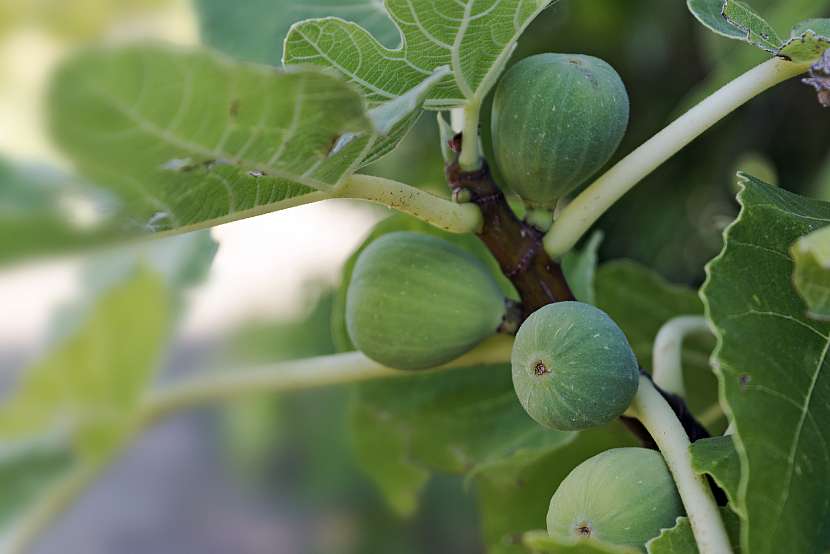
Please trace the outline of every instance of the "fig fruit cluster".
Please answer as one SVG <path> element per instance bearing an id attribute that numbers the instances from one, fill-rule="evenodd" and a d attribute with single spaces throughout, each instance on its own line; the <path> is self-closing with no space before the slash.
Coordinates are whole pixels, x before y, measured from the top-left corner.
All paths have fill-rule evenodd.
<path id="1" fill-rule="evenodd" d="M 547 520 L 548 532 L 551 536 L 573 538 L 594 538 L 605 543 L 636 548 L 645 552 L 645 543 L 660 534 L 661 530 L 673 527 L 678 517 L 684 515 L 683 504 L 661 453 L 641 448 L 620 448 L 606 451 L 591 458 L 576 467 L 562 482 L 551 499 Z"/>
<path id="2" fill-rule="evenodd" d="M 392 368 L 410 370 L 433 368 L 452 361 L 497 332 L 506 314 L 506 299 L 494 277 L 480 260 L 450 242 L 430 235 L 408 232 L 398 232 L 385 235 L 371 243 L 358 257 L 347 292 L 346 313 L 347 329 L 354 345 L 371 359 Z"/>
<path id="3" fill-rule="evenodd" d="M 616 71 L 603 60 L 583 55 L 547 53 L 526 58 L 510 69 L 500 81 L 495 94 L 492 115 L 492 139 L 496 162 L 506 183 L 532 208 L 554 208 L 559 199 L 573 192 L 606 164 L 618 148 L 627 128 L 629 117 L 629 100 L 625 86 Z"/>

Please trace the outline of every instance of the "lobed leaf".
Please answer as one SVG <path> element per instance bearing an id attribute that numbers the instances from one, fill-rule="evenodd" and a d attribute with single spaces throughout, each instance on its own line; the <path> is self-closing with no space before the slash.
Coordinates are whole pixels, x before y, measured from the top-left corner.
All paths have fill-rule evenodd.
<path id="1" fill-rule="evenodd" d="M 806 304 L 808 317 L 823 321 L 830 321 L 830 227 L 826 227 L 798 239 L 790 249 L 795 265 L 793 276 L 793 282 L 796 290 Z"/>
<path id="2" fill-rule="evenodd" d="M 776 56 L 783 57 L 797 63 L 810 63 L 816 61 L 830 46 L 830 19 L 813 19 L 797 24 L 792 30 L 788 39 L 783 39 L 766 19 L 753 10 L 748 4 L 739 0 L 687 0 L 687 5 L 692 14 L 705 26 L 721 36 L 746 42 Z"/>
<path id="3" fill-rule="evenodd" d="M 739 198 L 743 211 L 727 231 L 724 251 L 707 267 L 708 277 L 701 293 L 707 308 L 707 315 L 719 341 L 713 359 L 721 386 L 722 401 L 727 405 L 736 429 L 736 445 L 741 461 L 741 477 L 735 509 L 745 517 L 741 540 L 743 549 L 754 554 L 785 552 L 820 552 L 830 547 L 830 483 L 826 478 L 830 465 L 830 431 L 824 423 L 830 418 L 830 379 L 827 372 L 830 326 L 807 318 L 803 303 L 790 284 L 794 263 L 789 250 L 794 241 L 830 223 L 830 204 L 804 198 L 742 174 Z"/>
<path id="4" fill-rule="evenodd" d="M 205 227 L 310 201 L 315 190 L 332 191 L 343 177 L 353 172 L 369 151 L 375 134 L 360 94 L 336 78 L 310 69 L 279 72 L 270 68 L 233 62 L 211 52 L 182 50 L 164 46 L 136 45 L 121 48 L 90 50 L 76 56 L 62 66 L 53 81 L 49 98 L 51 125 L 55 139 L 85 176 L 110 192 L 134 231 L 166 231 Z"/>
<path id="5" fill-rule="evenodd" d="M 333 17 L 304 21 L 293 26 L 286 39 L 284 50 L 285 65 L 314 64 L 335 69 L 364 90 L 371 104 L 386 102 L 413 88 L 438 67 L 449 66 L 452 70 L 452 78 L 447 78 L 433 90 L 425 104 L 425 108 L 442 110 L 461 106 L 468 100 L 481 101 L 496 81 L 513 51 L 518 38 L 538 14 L 557 0 L 464 0 L 456 2 L 436 2 L 432 0 L 384 0 L 385 9 L 400 32 L 400 48 L 385 47 L 366 29 L 357 24 Z"/>
<path id="6" fill-rule="evenodd" d="M 539 426 L 528 417 L 516 398 L 509 366 L 504 364 L 414 375 L 410 377 L 365 384 L 358 387 L 351 411 L 351 427 L 358 458 L 371 479 L 377 483 L 393 507 L 403 513 L 410 513 L 416 506 L 417 496 L 432 471 L 462 475 L 473 473 L 492 464 L 514 459 L 524 460 L 560 447 L 573 440 L 574 433 L 550 431 Z"/>

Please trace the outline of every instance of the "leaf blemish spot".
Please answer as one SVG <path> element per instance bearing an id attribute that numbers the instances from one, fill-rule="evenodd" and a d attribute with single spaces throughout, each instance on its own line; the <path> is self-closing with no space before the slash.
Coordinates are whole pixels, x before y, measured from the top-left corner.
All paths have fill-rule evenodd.
<path id="1" fill-rule="evenodd" d="M 748 386 L 752 379 L 750 375 L 748 374 L 743 374 L 739 376 L 739 381 L 740 387 L 744 390 L 746 390 L 747 386 Z"/>
<path id="2" fill-rule="evenodd" d="M 535 375 L 540 376 L 550 373 L 550 369 L 545 365 L 543 361 L 537 361 L 534 366 L 534 371 Z"/>

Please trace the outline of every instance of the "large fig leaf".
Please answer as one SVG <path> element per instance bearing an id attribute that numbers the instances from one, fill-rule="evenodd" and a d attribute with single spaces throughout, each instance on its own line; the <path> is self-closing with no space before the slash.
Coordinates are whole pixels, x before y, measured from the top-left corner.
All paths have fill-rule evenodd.
<path id="1" fill-rule="evenodd" d="M 312 4 L 306 0 L 247 0 L 241 3 L 224 0 L 196 0 L 195 5 L 202 38 L 205 43 L 237 58 L 255 62 L 278 65 L 282 58 L 282 44 L 292 24 L 310 18 L 327 16 L 336 17 L 355 22 L 365 28 L 385 46 L 396 47 L 400 41 L 400 35 L 386 14 L 381 2 L 374 0 L 315 0 Z"/>
<path id="2" fill-rule="evenodd" d="M 791 249 L 791 254 L 795 262 L 795 269 L 793 277 L 795 288 L 806 304 L 809 317 L 824 321 L 830 320 L 830 227 L 826 227 L 799 239 Z"/>
<path id="3" fill-rule="evenodd" d="M 335 188 L 342 178 L 354 170 L 371 147 L 374 131 L 359 93 L 336 78 L 312 70 L 279 72 L 267 67 L 236 63 L 206 51 L 187 51 L 161 46 L 138 45 L 113 49 L 90 50 L 72 58 L 58 72 L 52 84 L 49 101 L 53 136 L 86 177 L 110 191 L 135 228 L 153 231 L 180 230 L 207 226 L 271 211 L 309 201 L 308 196 Z"/>
<path id="4" fill-rule="evenodd" d="M 684 315 L 703 315 L 703 305 L 693 290 L 687 287 L 671 284 L 650 269 L 631 261 L 614 261 L 600 267 L 596 280 L 596 294 L 597 306 L 607 312 L 623 329 L 642 367 L 649 369 L 651 365 L 654 339 L 662 326 L 671 319 Z M 689 392 L 689 405 L 697 413 L 701 413 L 717 402 L 717 384 L 707 361 L 714 342 L 706 337 L 690 337 L 684 344 L 682 359 L 686 388 Z"/>
<path id="5" fill-rule="evenodd" d="M 788 39 L 781 38 L 771 24 L 744 2 L 739 0 L 687 0 L 688 8 L 701 23 L 714 32 L 725 37 L 746 42 L 774 55 L 783 57 L 798 63 L 810 63 L 816 61 L 830 46 L 830 19 L 813 19 L 802 22 L 794 26 Z"/>
<path id="6" fill-rule="evenodd" d="M 722 254 L 708 266 L 708 279 L 702 290 L 708 316 L 719 340 L 713 361 L 720 380 L 722 400 L 727 405 L 736 429 L 736 444 L 741 460 L 741 478 L 735 508 L 746 518 L 742 527 L 742 548 L 754 554 L 786 552 L 825 552 L 830 545 L 830 481 L 826 478 L 830 469 L 830 430 L 825 423 L 830 419 L 830 376 L 827 372 L 830 325 L 808 319 L 804 304 L 791 285 L 794 263 L 789 250 L 794 241 L 830 223 L 830 204 L 803 198 L 745 175 L 741 176 L 741 214 L 726 234 L 726 244 Z"/>
<path id="7" fill-rule="evenodd" d="M 371 104 L 386 102 L 411 89 L 441 66 L 449 66 L 453 74 L 433 90 L 425 104 L 428 109 L 447 109 L 461 106 L 468 100 L 482 100 L 499 76 L 515 47 L 517 39 L 538 14 L 557 0 L 464 0 L 438 3 L 434 0 L 385 0 L 384 4 L 389 15 L 401 33 L 400 48 L 390 49 L 383 45 L 366 29 L 357 24 L 334 18 L 313 19 L 294 25 L 288 35 L 284 49 L 285 65 L 314 64 L 334 68 L 364 90 Z"/>
<path id="8" fill-rule="evenodd" d="M 575 434 L 548 430 L 533 422 L 520 405 L 514 391 L 509 365 L 502 364 L 425 374 L 416 374 L 411 377 L 365 384 L 359 386 L 352 409 L 352 431 L 358 458 L 370 477 L 377 483 L 393 507 L 401 513 L 411 513 L 417 505 L 417 495 L 432 471 L 463 475 L 468 474 L 488 465 L 512 459 L 526 460 L 564 445 L 573 439 Z"/>

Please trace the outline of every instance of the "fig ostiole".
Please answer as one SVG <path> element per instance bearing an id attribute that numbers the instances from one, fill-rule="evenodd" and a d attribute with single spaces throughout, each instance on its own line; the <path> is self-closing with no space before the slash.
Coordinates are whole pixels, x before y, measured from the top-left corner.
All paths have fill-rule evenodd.
<path id="1" fill-rule="evenodd" d="M 562 302 L 548 305 L 533 313 L 522 325 L 517 334 L 511 357 L 513 382 L 518 398 L 529 415 L 541 425 L 561 430 L 578 430 L 605 424 L 622 415 L 629 406 L 637 392 L 639 380 L 639 365 L 624 333 L 608 315 L 594 306 L 578 302 Z"/>
<path id="2" fill-rule="evenodd" d="M 347 328 L 354 345 L 368 357 L 389 367 L 406 370 L 427 369 L 447 363 L 462 355 L 499 330 L 508 311 L 509 304 L 495 279 L 482 262 L 464 250 L 445 240 L 425 234 L 397 231 L 384 236 L 370 244 L 358 258 L 347 292 L 346 313 Z"/>
<path id="3" fill-rule="evenodd" d="M 617 150 L 628 126 L 629 114 L 629 99 L 625 86 L 617 72 L 607 63 L 597 58 L 583 55 L 548 53 L 526 58 L 511 68 L 502 78 L 495 93 L 492 115 L 492 137 L 496 163 L 508 185 L 531 207 L 553 208 L 558 200 L 574 191 L 603 167 Z"/>
<path id="4" fill-rule="evenodd" d="M 606 451 L 587 460 L 578 466 L 562 481 L 551 500 L 547 520 L 548 533 L 553 537 L 593 538 L 606 543 L 637 548 L 645 552 L 645 543 L 660 534 L 662 529 L 674 527 L 677 517 L 684 515 L 683 505 L 671 475 L 660 452 L 641 448 L 619 448 Z"/>

